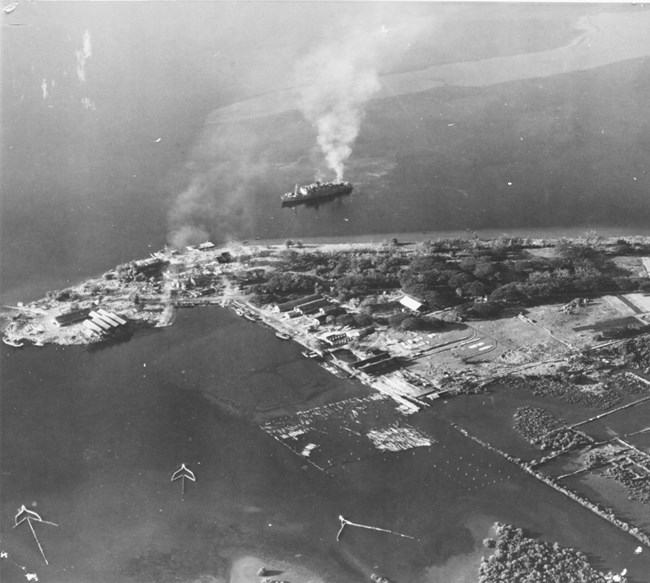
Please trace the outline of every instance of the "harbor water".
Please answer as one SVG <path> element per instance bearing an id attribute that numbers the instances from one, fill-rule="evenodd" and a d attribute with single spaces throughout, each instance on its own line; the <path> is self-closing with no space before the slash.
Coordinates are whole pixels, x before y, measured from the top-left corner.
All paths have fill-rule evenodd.
<path id="1" fill-rule="evenodd" d="M 2 581 L 20 581 L 25 574 L 14 564 L 27 565 L 44 581 L 63 583 L 173 580 L 192 581 L 205 574 L 227 582 L 231 560 L 248 555 L 299 563 L 324 581 L 366 581 L 371 572 L 381 572 L 400 582 L 474 581 L 484 539 L 493 520 L 512 522 L 544 537 L 586 551 L 597 565 L 629 569 L 634 581 L 648 581 L 649 560 L 633 554 L 635 541 L 459 434 L 445 422 L 442 401 L 413 421 L 434 440 L 432 446 L 399 453 L 371 455 L 324 475 L 260 430 L 252 414 L 257 407 L 291 410 L 304 400 L 307 378 L 309 398 L 334 401 L 364 394 L 365 388 L 332 376 L 301 355 L 299 346 L 276 339 L 272 332 L 218 307 L 181 311 L 173 328 L 141 332 L 128 342 L 90 351 L 79 348 L 2 349 L 2 420 L 3 432 L 2 547 L 13 561 L 2 561 Z M 22 503 L 60 526 L 35 525 L 51 566 L 43 565 L 29 531 L 7 528 Z M 414 535 L 417 541 L 349 527 L 337 544 L 338 515 L 353 521 Z M 169 476 L 183 462 L 197 474 L 181 499 L 180 485 Z M 262 403 L 266 390 L 275 393 Z"/>

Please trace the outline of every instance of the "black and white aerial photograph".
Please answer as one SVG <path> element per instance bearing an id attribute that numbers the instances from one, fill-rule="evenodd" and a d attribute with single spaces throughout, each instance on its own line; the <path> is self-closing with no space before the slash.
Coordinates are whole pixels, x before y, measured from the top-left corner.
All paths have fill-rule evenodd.
<path id="1" fill-rule="evenodd" d="M 16 583 L 650 583 L 650 7 L 642 3 L 417 1 L 82 1 L 2 0 L 0 8 L 0 581 Z"/>

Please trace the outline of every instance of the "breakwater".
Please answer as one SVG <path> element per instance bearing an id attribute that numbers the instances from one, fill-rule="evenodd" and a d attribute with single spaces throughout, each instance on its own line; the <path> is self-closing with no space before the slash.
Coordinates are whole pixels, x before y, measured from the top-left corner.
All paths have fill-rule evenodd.
<path id="1" fill-rule="evenodd" d="M 475 436 L 468 431 L 457 424 L 452 422 L 450 425 L 466 437 L 472 440 L 487 449 L 499 455 L 507 460 L 538 480 L 579 504 L 623 531 L 629 534 L 650 549 L 650 536 L 638 528 L 615 516 L 613 510 L 601 507 L 600 505 L 592 502 L 573 491 L 559 484 L 552 478 L 537 471 L 529 464 L 516 457 L 512 456 L 481 439 Z"/>

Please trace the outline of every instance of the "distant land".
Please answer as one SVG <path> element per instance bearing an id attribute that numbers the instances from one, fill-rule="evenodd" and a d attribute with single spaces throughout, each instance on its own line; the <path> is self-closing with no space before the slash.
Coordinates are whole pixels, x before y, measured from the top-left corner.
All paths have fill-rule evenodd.
<path id="1" fill-rule="evenodd" d="M 520 80 L 542 78 L 592 69 L 606 65 L 650 55 L 650 41 L 647 32 L 650 27 L 650 12 L 644 9 L 633 12 L 610 12 L 580 17 L 575 24 L 576 36 L 569 44 L 556 49 L 470 61 L 434 65 L 421 69 L 383 75 L 381 79 L 382 87 L 374 99 L 394 98 L 403 95 L 418 93 L 445 86 L 470 87 L 479 87 Z M 207 119 L 206 124 L 238 122 L 280 114 L 300 107 L 300 88 L 291 88 L 242 101 L 214 110 Z"/>

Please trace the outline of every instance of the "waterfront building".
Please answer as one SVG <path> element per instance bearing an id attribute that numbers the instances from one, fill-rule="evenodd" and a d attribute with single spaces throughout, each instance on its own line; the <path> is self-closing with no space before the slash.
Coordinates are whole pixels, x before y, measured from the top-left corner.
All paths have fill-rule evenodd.
<path id="1" fill-rule="evenodd" d="M 102 328 L 101 328 L 90 320 L 84 320 L 83 322 L 83 326 L 87 328 L 89 330 L 101 336 L 104 332 Z"/>
<path id="2" fill-rule="evenodd" d="M 348 342 L 348 337 L 347 333 L 343 332 L 331 332 L 333 333 L 326 334 L 320 337 L 324 342 L 331 346 L 340 346 Z"/>
<path id="3" fill-rule="evenodd" d="M 217 261 L 222 264 L 229 263 L 233 262 L 233 258 L 230 253 L 226 251 L 227 252 L 223 252 L 217 256 Z"/>
<path id="4" fill-rule="evenodd" d="M 159 276 L 169 263 L 166 259 L 155 257 L 145 259 L 133 262 L 133 268 L 136 274 L 141 274 L 147 277 L 152 277 Z"/>
<path id="5" fill-rule="evenodd" d="M 98 308 L 97 311 L 100 314 L 115 321 L 118 325 L 124 325 L 128 322 L 116 314 L 112 312 L 109 312 L 101 308 Z"/>
<path id="6" fill-rule="evenodd" d="M 426 308 L 426 304 L 422 301 L 415 298 L 409 295 L 405 294 L 398 302 L 407 309 L 413 312 L 421 312 Z"/>
<path id="7" fill-rule="evenodd" d="M 322 299 L 322 294 L 313 294 L 308 296 L 307 296 L 294 300 L 278 304 L 273 307 L 273 311 L 282 313 L 290 311 L 300 306 L 310 302 Z"/>
<path id="8" fill-rule="evenodd" d="M 62 327 L 82 322 L 84 320 L 85 320 L 90 312 L 90 308 L 80 309 L 72 310 L 68 312 L 55 317 L 55 320 L 58 326 Z"/>
<path id="9" fill-rule="evenodd" d="M 330 305 L 329 299 L 324 298 L 320 298 L 310 302 L 299 305 L 295 309 L 303 315 L 307 315 L 314 314 L 323 308 Z"/>

